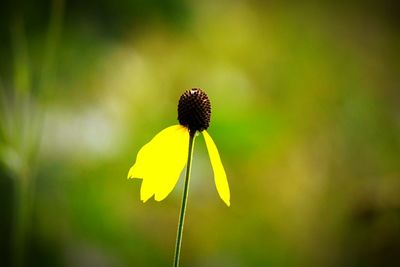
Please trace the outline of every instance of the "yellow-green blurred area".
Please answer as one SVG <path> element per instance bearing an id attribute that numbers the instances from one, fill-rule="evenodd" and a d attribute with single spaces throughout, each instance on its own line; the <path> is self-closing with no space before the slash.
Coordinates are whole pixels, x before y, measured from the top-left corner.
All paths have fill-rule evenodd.
<path id="1" fill-rule="evenodd" d="M 209 132 L 217 145 L 226 170 L 231 190 L 231 207 L 227 208 L 217 194 L 204 141 L 200 136 L 196 141 L 181 259 L 181 266 L 346 266 L 400 266 L 400 34 L 399 7 L 396 1 L 310 1 L 299 3 L 292 1 L 200 1 L 170 0 L 6 1 L 0 3 L 0 266 L 171 266 L 183 184 L 182 177 L 173 192 L 162 203 L 150 199 L 146 204 L 140 201 L 140 180 L 127 180 L 126 176 L 140 148 L 162 129 L 177 123 L 177 103 L 182 91 L 194 87 L 203 87 L 212 101 L 212 117 Z"/>

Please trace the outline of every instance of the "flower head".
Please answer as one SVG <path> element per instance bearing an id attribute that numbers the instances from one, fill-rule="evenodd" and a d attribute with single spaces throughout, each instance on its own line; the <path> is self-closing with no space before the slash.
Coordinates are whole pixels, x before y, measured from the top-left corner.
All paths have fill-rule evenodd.
<path id="1" fill-rule="evenodd" d="M 210 101 L 208 97 L 205 92 L 200 89 L 192 89 L 184 92 L 180 98 L 178 105 L 178 119 L 180 124 L 186 127 L 193 132 L 206 130 L 209 126 L 211 115 L 211 106 Z"/>
<path id="2" fill-rule="evenodd" d="M 203 134 L 205 140 L 214 174 L 214 178 L 217 190 L 222 200 L 229 206 L 230 204 L 230 192 L 226 174 L 219 155 L 216 145 L 206 130 L 209 126 L 211 115 L 211 106 L 210 101 L 205 92 L 198 88 L 194 88 L 184 92 L 180 98 L 178 106 L 178 118 L 180 125 L 174 125 L 166 128 L 159 133 L 148 143 L 142 147 L 138 153 L 135 164 L 129 169 L 128 178 L 137 178 L 142 179 L 141 192 L 141 200 L 145 202 L 154 195 L 155 200 L 160 201 L 167 197 L 174 188 L 185 165 L 188 154 L 189 144 L 189 138 L 199 132 Z"/>

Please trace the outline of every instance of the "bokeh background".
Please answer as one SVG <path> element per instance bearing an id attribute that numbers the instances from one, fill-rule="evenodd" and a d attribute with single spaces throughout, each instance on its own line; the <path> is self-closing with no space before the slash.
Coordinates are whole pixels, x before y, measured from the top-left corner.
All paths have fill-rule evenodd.
<path id="1" fill-rule="evenodd" d="M 140 180 L 127 180 L 126 175 L 140 148 L 162 129 L 177 122 L 177 102 L 181 93 L 192 87 L 204 88 L 212 101 L 213 109 L 210 131 L 218 147 L 229 179 L 232 198 L 228 209 L 219 198 L 214 185 L 212 171 L 203 139 L 197 138 L 184 236 L 181 266 L 400 266 L 400 21 L 397 1 L 254 1 L 117 0 L 111 1 L 19 0 L 0 3 L 0 262 L 0 266 L 168 266 L 172 264 L 176 230 L 182 190 L 182 179 L 166 201 L 141 203 L 139 199 Z"/>

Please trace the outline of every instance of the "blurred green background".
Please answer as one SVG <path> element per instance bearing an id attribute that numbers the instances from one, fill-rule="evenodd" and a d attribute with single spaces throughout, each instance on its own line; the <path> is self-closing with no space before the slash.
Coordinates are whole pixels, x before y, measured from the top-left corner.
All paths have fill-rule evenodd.
<path id="1" fill-rule="evenodd" d="M 204 140 L 197 138 L 181 259 L 183 266 L 400 266 L 400 22 L 398 1 L 303 2 L 287 1 L 239 1 L 131 0 L 45 1 L 22 0 L 0 2 L 0 266 L 171 266 L 182 190 L 182 179 L 169 197 L 161 203 L 151 200 L 144 204 L 139 201 L 140 180 L 127 180 L 126 175 L 140 148 L 162 129 L 177 122 L 177 102 L 181 93 L 192 87 L 201 87 L 209 94 L 213 110 L 210 131 L 218 147 L 229 179 L 232 197 L 230 209 L 226 207 L 217 194 Z"/>

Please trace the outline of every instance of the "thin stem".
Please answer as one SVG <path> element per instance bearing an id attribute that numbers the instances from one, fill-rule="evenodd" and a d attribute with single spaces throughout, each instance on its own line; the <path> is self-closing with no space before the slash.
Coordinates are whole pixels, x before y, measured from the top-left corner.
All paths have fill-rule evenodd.
<path id="1" fill-rule="evenodd" d="M 189 188 L 190 175 L 191 171 L 191 166 L 193 154 L 193 150 L 195 137 L 195 133 L 190 131 L 189 145 L 188 156 L 186 171 L 184 188 L 181 207 L 179 220 L 178 225 L 176 242 L 175 251 L 174 262 L 173 266 L 178 267 L 179 265 L 180 254 L 182 238 L 186 208 L 187 204 L 187 200 Z"/>

